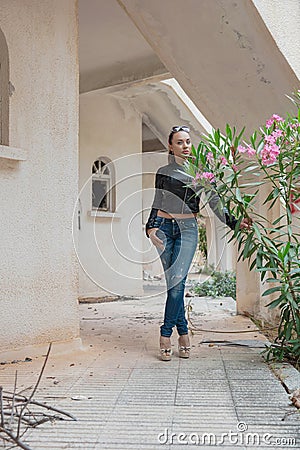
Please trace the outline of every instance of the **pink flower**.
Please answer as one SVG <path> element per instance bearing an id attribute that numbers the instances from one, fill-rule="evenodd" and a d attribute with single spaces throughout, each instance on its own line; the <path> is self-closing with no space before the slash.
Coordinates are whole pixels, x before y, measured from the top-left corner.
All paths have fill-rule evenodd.
<path id="1" fill-rule="evenodd" d="M 236 172 L 238 171 L 238 168 L 236 164 L 233 164 L 232 167 L 233 171 Z"/>
<path id="2" fill-rule="evenodd" d="M 256 154 L 256 150 L 254 149 L 250 146 L 248 146 L 247 151 L 249 157 L 250 157 Z"/>
<path id="3" fill-rule="evenodd" d="M 271 118 L 266 121 L 266 127 L 269 128 L 273 125 L 274 122 L 278 123 L 284 121 L 284 119 L 278 115 L 277 114 L 273 114 Z"/>
<path id="4" fill-rule="evenodd" d="M 275 163 L 280 152 L 280 151 L 279 147 L 275 144 L 266 144 L 263 149 L 261 153 L 262 159 L 262 164 L 267 165 L 269 165 Z"/>
<path id="5" fill-rule="evenodd" d="M 238 147 L 238 151 L 241 153 L 247 153 L 249 157 L 250 157 L 256 154 L 256 150 L 252 148 L 249 144 L 246 144 L 246 147 L 239 145 Z"/>
<path id="6" fill-rule="evenodd" d="M 201 172 L 197 172 L 195 175 L 194 179 L 192 181 L 193 186 L 196 187 L 198 183 L 198 182 L 202 177 L 202 176 Z"/>
<path id="7" fill-rule="evenodd" d="M 197 186 L 198 182 L 202 180 L 207 180 L 210 182 L 216 181 L 213 173 L 211 172 L 197 172 L 195 175 L 194 179 L 192 180 L 192 184 L 194 187 Z"/>
<path id="8" fill-rule="evenodd" d="M 275 144 L 271 144 L 270 146 L 269 144 L 270 153 L 271 153 L 277 156 L 280 152 L 280 151 L 279 147 Z"/>
<path id="9" fill-rule="evenodd" d="M 269 135 L 265 135 L 265 142 L 268 144 L 272 145 L 276 143 L 276 139 L 284 135 L 283 131 L 280 129 L 276 129 Z"/>
<path id="10" fill-rule="evenodd" d="M 274 144 L 276 140 L 275 135 L 274 137 L 273 132 L 271 135 L 267 135 L 265 138 L 265 142 L 270 144 Z"/>
<path id="11" fill-rule="evenodd" d="M 297 123 L 290 124 L 290 127 L 293 129 L 297 129 L 300 125 L 300 123 L 299 122 L 295 122 Z"/>
<path id="12" fill-rule="evenodd" d="M 283 131 L 279 129 L 277 129 L 273 131 L 271 135 L 272 136 L 275 138 L 277 138 L 283 136 Z"/>
<path id="13" fill-rule="evenodd" d="M 220 157 L 221 163 L 221 164 L 225 165 L 229 164 L 228 163 L 227 159 L 223 156 Z"/>
<path id="14" fill-rule="evenodd" d="M 266 154 L 262 154 L 262 161 L 263 165 L 267 165 L 267 166 L 272 164 L 276 162 L 276 156 L 271 154 L 272 153 L 264 153 Z"/>
<path id="15" fill-rule="evenodd" d="M 203 172 L 202 174 L 202 178 L 203 178 L 211 182 L 213 182 L 215 179 L 214 174 L 211 172 Z"/>
<path id="16" fill-rule="evenodd" d="M 214 158 L 213 157 L 213 153 L 211 152 L 210 151 L 207 155 L 207 160 L 210 162 L 212 162 Z"/>
<path id="17" fill-rule="evenodd" d="M 237 148 L 240 153 L 244 153 L 247 152 L 247 148 L 243 146 L 239 145 L 238 148 Z"/>
<path id="18" fill-rule="evenodd" d="M 284 120 L 282 117 L 276 114 L 273 114 L 272 117 L 274 121 L 279 122 L 283 122 Z"/>

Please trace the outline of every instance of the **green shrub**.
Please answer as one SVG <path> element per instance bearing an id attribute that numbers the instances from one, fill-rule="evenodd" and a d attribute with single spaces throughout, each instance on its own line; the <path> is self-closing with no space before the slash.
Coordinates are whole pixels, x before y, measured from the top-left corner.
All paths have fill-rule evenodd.
<path id="1" fill-rule="evenodd" d="M 203 275 L 211 275 L 216 271 L 215 266 L 214 264 L 207 264 L 207 261 L 206 264 L 201 268 L 200 273 Z"/>
<path id="2" fill-rule="evenodd" d="M 195 284 L 192 288 L 196 295 L 201 296 L 206 296 L 215 298 L 220 297 L 231 297 L 236 301 L 236 273 L 227 271 L 225 273 L 221 272 L 214 272 L 208 280 L 204 282 Z"/>
<path id="3" fill-rule="evenodd" d="M 198 235 L 199 239 L 198 240 L 198 247 L 206 261 L 207 259 L 207 241 L 206 228 L 205 223 L 199 221 L 198 226 Z"/>

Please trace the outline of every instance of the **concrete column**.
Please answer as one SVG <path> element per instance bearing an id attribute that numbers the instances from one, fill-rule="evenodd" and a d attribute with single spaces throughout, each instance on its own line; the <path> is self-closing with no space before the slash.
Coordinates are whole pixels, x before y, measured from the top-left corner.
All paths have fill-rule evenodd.
<path id="1" fill-rule="evenodd" d="M 75 0 L 33 0 L 21 1 L 2 0 L 0 4 L 0 24 L 8 46 L 10 69 L 10 100 L 9 145 L 27 151 L 26 161 L 0 160 L 1 219 L 0 224 L 2 263 L 0 281 L 1 303 L 0 326 L 0 351 L 33 345 L 62 341 L 75 342 L 79 335 L 78 298 L 78 269 L 72 234 L 72 217 L 78 191 L 78 82 L 79 76 L 77 52 L 77 5 Z"/>

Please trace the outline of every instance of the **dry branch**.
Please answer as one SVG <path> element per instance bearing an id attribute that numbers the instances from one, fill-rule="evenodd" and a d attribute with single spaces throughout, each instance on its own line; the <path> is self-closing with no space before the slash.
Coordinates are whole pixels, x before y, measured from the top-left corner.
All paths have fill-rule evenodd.
<path id="1" fill-rule="evenodd" d="M 15 376 L 13 392 L 4 391 L 2 386 L 0 386 L 0 439 L 5 442 L 9 442 L 25 450 L 33 450 L 21 440 L 22 436 L 27 432 L 29 428 L 34 428 L 48 421 L 61 420 L 65 420 L 63 415 L 73 420 L 77 420 L 74 416 L 58 408 L 34 400 L 33 398 L 38 388 L 48 360 L 51 349 L 51 344 L 50 344 L 41 370 L 38 377 L 37 381 L 28 397 L 17 393 L 17 371 Z M 42 412 L 36 412 L 36 407 L 34 413 L 30 408 L 33 406 L 41 408 Z M 46 410 L 58 414 L 48 414 L 43 411 Z"/>
<path id="2" fill-rule="evenodd" d="M 1 421 L 0 423 L 1 429 L 4 425 L 4 421 L 3 404 L 3 389 L 1 385 L 0 388 L 0 401 L 1 417 Z"/>
<path id="3" fill-rule="evenodd" d="M 291 400 L 295 407 L 299 409 L 300 407 L 300 388 L 298 389 L 296 389 L 291 395 Z"/>

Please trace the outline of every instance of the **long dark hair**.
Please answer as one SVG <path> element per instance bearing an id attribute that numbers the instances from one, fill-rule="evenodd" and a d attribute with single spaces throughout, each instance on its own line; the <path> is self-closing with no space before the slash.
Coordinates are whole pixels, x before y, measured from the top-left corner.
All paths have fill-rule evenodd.
<path id="1" fill-rule="evenodd" d="M 168 138 L 168 144 L 171 145 L 172 145 L 173 137 L 175 133 L 176 132 L 172 130 L 169 135 Z"/>

